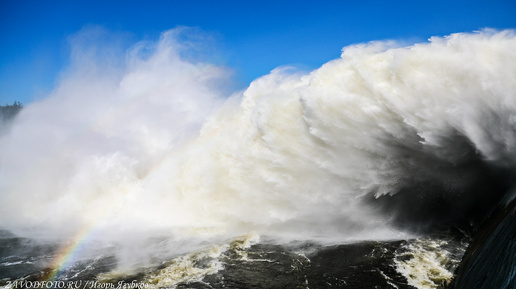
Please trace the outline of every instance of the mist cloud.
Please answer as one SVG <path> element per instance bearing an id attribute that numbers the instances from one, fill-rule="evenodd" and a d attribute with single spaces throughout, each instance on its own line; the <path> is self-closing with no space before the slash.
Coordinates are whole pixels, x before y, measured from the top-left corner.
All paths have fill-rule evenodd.
<path id="1" fill-rule="evenodd" d="M 393 42 L 378 42 L 346 47 L 340 57 L 309 73 L 292 73 L 280 68 L 254 81 L 246 90 L 230 96 L 223 88 L 228 81 L 229 70 L 201 61 L 195 61 L 187 51 L 195 47 L 195 37 L 182 37 L 192 31 L 181 28 L 164 32 L 157 42 L 140 42 L 124 50 L 95 47 L 95 37 L 100 31 L 83 31 L 73 39 L 72 63 L 51 95 L 23 110 L 9 134 L 2 137 L 0 147 L 1 227 L 28 234 L 39 231 L 66 235 L 86 226 L 94 227 L 102 238 L 109 235 L 126 236 L 123 232 L 151 230 L 177 238 L 229 237 L 250 232 L 297 239 L 368 239 L 394 238 L 403 233 L 395 225 L 401 219 L 417 218 L 421 222 L 443 216 L 439 221 L 466 218 L 486 200 L 483 189 L 493 185 L 500 191 L 487 201 L 494 202 L 510 188 L 516 162 L 516 68 L 516 38 L 513 31 L 485 31 L 432 38 L 429 43 L 402 46 Z"/>

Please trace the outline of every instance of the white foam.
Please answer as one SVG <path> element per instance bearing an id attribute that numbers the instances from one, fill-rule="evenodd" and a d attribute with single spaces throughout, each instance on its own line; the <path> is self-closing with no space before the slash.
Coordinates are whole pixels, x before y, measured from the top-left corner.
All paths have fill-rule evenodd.
<path id="1" fill-rule="evenodd" d="M 484 159 L 499 166 L 514 168 L 516 151 L 516 38 L 512 31 L 457 34 L 406 47 L 394 48 L 392 43 L 373 43 L 344 48 L 341 59 L 331 61 L 309 74 L 292 74 L 280 68 L 256 80 L 244 91 L 226 99 L 221 87 L 226 78 L 225 69 L 199 62 L 188 62 L 181 57 L 181 46 L 176 39 L 177 31 L 169 31 L 157 42 L 147 46 L 146 53 L 135 53 L 143 44 L 137 45 L 121 58 L 128 57 L 123 65 L 106 64 L 93 53 L 76 54 L 77 59 L 50 97 L 26 106 L 0 144 L 0 226 L 14 231 L 35 232 L 37 228 L 51 234 L 75 234 L 84 228 L 93 228 L 99 238 L 111 238 L 121 243 L 164 234 L 183 242 L 200 243 L 211 238 L 225 238 L 251 232 L 294 239 L 346 240 L 399 238 L 401 233 L 391 227 L 390 219 L 363 203 L 369 195 L 394 194 L 412 169 L 428 165 L 408 157 L 403 152 L 417 152 L 448 163 L 460 158 L 460 148 L 447 142 L 451 130 L 462 134 Z"/>

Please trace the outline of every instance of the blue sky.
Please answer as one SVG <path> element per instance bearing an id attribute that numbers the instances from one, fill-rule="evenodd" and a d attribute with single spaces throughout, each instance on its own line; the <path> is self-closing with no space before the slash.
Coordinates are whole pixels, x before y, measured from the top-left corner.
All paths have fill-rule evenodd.
<path id="1" fill-rule="evenodd" d="M 47 94 L 56 84 L 60 73 L 67 65 L 69 58 L 69 38 L 88 25 L 99 25 L 110 31 L 124 34 L 133 43 L 142 40 L 157 40 L 161 32 L 181 25 L 197 27 L 213 36 L 217 47 L 217 62 L 233 69 L 237 86 L 244 87 L 252 80 L 279 66 L 294 64 L 306 69 L 313 69 L 332 59 L 338 58 L 342 47 L 356 43 L 378 40 L 392 39 L 410 42 L 425 41 L 432 36 L 441 36 L 456 32 L 468 32 L 488 27 L 500 29 L 516 28 L 516 0 L 461 1 L 446 0 L 422 1 L 323 1 L 277 1 L 223 1 L 185 0 L 177 1 L 85 0 L 69 1 L 55 0 L 0 0 L 0 104 L 12 103 L 16 100 L 26 104 Z"/>

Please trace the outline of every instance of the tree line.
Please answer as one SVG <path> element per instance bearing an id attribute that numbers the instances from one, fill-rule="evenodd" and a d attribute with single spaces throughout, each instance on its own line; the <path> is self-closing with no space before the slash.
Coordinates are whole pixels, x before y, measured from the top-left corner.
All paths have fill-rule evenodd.
<path id="1" fill-rule="evenodd" d="M 0 120 L 3 121 L 8 121 L 13 119 L 19 112 L 23 107 L 23 104 L 17 101 L 16 101 L 11 105 L 6 104 L 5 106 L 0 106 Z"/>

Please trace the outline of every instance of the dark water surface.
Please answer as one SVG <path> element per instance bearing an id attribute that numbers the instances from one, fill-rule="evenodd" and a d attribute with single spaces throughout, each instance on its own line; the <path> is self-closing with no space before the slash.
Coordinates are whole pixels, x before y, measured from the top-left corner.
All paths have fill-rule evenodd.
<path id="1" fill-rule="evenodd" d="M 33 241 L 4 232 L 0 241 L 0 284 L 5 288 L 33 288 L 52 287 L 48 280 L 63 281 L 65 285 L 74 284 L 68 282 L 79 281 L 81 288 L 116 288 L 121 284 L 152 288 L 367 288 L 438 288 L 447 283 L 461 258 L 466 246 L 465 237 L 458 233 L 441 233 L 432 237 L 407 240 L 385 241 L 367 241 L 349 244 L 323 245 L 313 243 L 277 244 L 271 241 L 257 240 L 255 236 L 244 236 L 222 244 L 216 245 L 167 260 L 163 260 L 155 266 L 128 272 L 119 271 L 116 257 L 107 253 L 75 263 L 52 279 L 53 270 L 50 266 L 58 248 L 56 244 Z M 33 283 L 37 281 L 46 281 L 41 283 Z"/>

